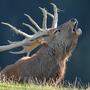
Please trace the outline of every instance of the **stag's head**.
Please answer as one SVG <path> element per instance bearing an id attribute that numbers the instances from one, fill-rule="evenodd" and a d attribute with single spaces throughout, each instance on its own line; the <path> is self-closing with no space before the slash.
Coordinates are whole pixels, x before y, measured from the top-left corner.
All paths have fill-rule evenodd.
<path id="1" fill-rule="evenodd" d="M 50 45 L 55 45 L 53 47 L 58 45 L 59 47 L 62 43 L 62 45 L 66 45 L 66 49 L 67 48 L 71 47 L 72 43 L 74 46 L 77 44 L 78 38 L 82 33 L 81 29 L 79 28 L 78 27 L 78 23 L 77 19 L 74 19 L 74 18 L 70 20 L 63 24 L 59 26 L 55 29 L 54 30 L 51 35 L 51 36 L 48 37 L 48 39 L 50 42 L 51 43 L 55 43 Z M 51 37 L 53 38 L 50 38 Z"/>
<path id="2" fill-rule="evenodd" d="M 38 7 L 41 9 L 43 16 L 42 28 L 38 27 L 40 26 L 29 16 L 30 15 L 24 14 L 34 25 L 37 29 L 36 31 L 31 25 L 24 23 L 22 24 L 28 27 L 34 34 L 33 35 L 29 35 L 26 33 L 19 30 L 15 27 L 10 24 L 3 22 L 1 23 L 8 26 L 13 29 L 10 29 L 17 33 L 22 35 L 26 38 L 24 40 L 16 42 L 13 42 L 9 41 L 9 43 L 11 44 L 7 45 L 0 46 L 0 52 L 8 50 L 19 47 L 23 47 L 23 50 L 18 52 L 11 52 L 16 54 L 27 53 L 29 52 L 38 46 L 44 43 L 47 43 L 49 46 L 55 48 L 53 47 L 57 48 L 57 46 L 61 48 L 60 49 L 64 46 L 64 49 L 67 49 L 69 46 L 71 50 L 73 47 L 71 46 L 74 46 L 74 48 L 77 43 L 78 38 L 79 36 L 82 32 L 80 28 L 77 28 L 78 22 L 76 19 L 72 19 L 63 24 L 59 26 L 57 26 L 58 24 L 58 9 L 56 5 L 52 3 L 54 14 L 49 13 L 45 8 Z M 53 25 L 49 28 L 47 28 L 47 16 L 49 16 L 53 19 L 52 24 Z"/>

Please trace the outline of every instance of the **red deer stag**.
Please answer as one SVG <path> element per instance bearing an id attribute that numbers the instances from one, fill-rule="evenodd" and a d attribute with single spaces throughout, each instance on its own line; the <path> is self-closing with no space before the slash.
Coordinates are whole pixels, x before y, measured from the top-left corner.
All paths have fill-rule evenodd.
<path id="1" fill-rule="evenodd" d="M 52 3 L 51 5 L 53 6 L 54 14 L 47 12 L 45 8 L 40 8 L 43 14 L 43 19 L 42 28 L 39 27 L 39 26 L 29 15 L 25 14 L 25 15 L 34 25 L 37 29 L 36 31 L 31 25 L 24 23 L 22 24 L 30 28 L 31 32 L 32 30 L 34 34 L 33 35 L 29 35 L 24 32 L 21 31 L 16 28 L 10 24 L 3 22 L 1 23 L 8 26 L 15 32 L 24 36 L 25 38 L 24 40 L 16 42 L 13 42 L 9 41 L 9 45 L 6 45 L 0 46 L 0 52 L 8 50 L 19 47 L 23 47 L 24 48 L 22 51 L 16 52 L 12 52 L 10 53 L 17 54 L 28 53 L 29 56 L 29 52 L 33 51 L 32 50 L 40 45 L 42 45 L 41 46 L 37 52 L 30 57 L 28 56 L 22 58 L 15 63 L 7 66 L 0 72 L 2 81 L 4 77 L 8 80 L 13 79 L 13 81 L 32 81 L 32 80 L 36 81 L 36 78 L 38 82 L 44 81 L 46 79 L 47 82 L 52 79 L 57 84 L 63 80 L 66 68 L 66 63 L 68 59 L 71 55 L 74 48 L 76 47 L 78 40 L 79 37 L 82 32 L 80 28 L 77 27 L 78 23 L 79 22 L 75 19 L 72 19 L 63 24 L 59 26 L 57 26 L 58 20 L 58 9 L 56 5 Z M 47 28 L 47 15 L 48 15 L 53 19 L 51 28 Z"/>

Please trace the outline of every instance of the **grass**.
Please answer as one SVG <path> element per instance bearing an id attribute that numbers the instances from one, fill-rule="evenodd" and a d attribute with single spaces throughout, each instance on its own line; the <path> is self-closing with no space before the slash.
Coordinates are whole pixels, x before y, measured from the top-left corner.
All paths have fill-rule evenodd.
<path id="1" fill-rule="evenodd" d="M 43 85 L 28 84 L 24 84 L 12 83 L 0 83 L 0 90 L 86 90 L 84 89 L 80 89 L 73 87 L 75 88 L 69 88 L 71 87 L 66 88 L 61 86 L 62 87 L 58 87 L 46 85 L 41 86 Z M 90 88 L 86 89 L 89 90 L 90 90 Z"/>

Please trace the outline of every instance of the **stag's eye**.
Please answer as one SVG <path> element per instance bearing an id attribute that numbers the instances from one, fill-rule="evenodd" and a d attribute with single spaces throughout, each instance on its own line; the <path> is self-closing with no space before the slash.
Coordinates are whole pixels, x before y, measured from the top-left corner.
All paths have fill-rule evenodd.
<path id="1" fill-rule="evenodd" d="M 56 34 L 58 32 L 60 32 L 60 30 L 57 30 L 53 33 Z"/>

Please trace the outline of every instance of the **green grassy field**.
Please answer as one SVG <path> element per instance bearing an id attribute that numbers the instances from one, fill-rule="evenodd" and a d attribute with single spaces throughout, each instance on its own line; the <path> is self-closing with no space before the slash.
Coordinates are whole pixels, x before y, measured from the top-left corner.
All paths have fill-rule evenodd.
<path id="1" fill-rule="evenodd" d="M 61 86 L 62 87 L 58 87 L 46 85 L 43 86 L 41 85 L 27 84 L 21 84 L 7 83 L 0 83 L 0 90 L 87 90 L 85 89 L 71 88 L 70 87 L 66 88 Z M 90 90 L 90 89 L 86 89 L 89 90 Z"/>

